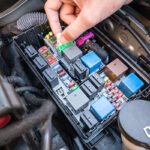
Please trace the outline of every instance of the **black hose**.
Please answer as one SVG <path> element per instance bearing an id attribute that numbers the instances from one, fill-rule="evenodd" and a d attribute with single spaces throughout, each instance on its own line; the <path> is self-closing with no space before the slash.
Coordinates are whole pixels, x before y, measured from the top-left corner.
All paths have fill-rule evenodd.
<path id="1" fill-rule="evenodd" d="M 48 99 L 44 99 L 36 97 L 34 94 L 27 92 L 26 93 L 25 91 L 24 96 L 27 102 L 31 103 L 31 105 L 39 106 Z"/>
<path id="2" fill-rule="evenodd" d="M 21 77 L 17 76 L 11 76 L 7 77 L 8 82 L 14 85 L 23 86 L 27 85 L 26 84 L 25 82 Z"/>
<path id="3" fill-rule="evenodd" d="M 24 78 L 24 80 L 27 85 L 31 85 L 29 80 L 26 74 L 22 65 L 20 61 L 20 57 L 18 56 L 16 56 L 15 59 L 13 71 L 15 70 L 18 76 L 19 75 L 23 80 Z"/>
<path id="4" fill-rule="evenodd" d="M 24 86 L 26 87 L 22 87 L 16 88 L 16 92 L 18 93 L 22 93 L 27 91 L 35 93 L 41 95 L 42 93 L 40 92 L 42 91 L 34 87 L 30 86 Z"/>
<path id="5" fill-rule="evenodd" d="M 51 114 L 48 118 L 48 120 L 44 123 L 42 133 L 42 139 L 41 146 L 41 150 L 51 150 L 51 140 L 52 134 L 51 136 L 52 130 L 51 132 L 52 128 L 52 118 Z M 26 93 L 25 91 L 24 96 L 27 101 L 28 102 L 35 106 L 40 106 L 43 102 L 47 101 L 47 99 L 39 98 L 34 95 L 34 94 L 27 92 Z"/>
<path id="6" fill-rule="evenodd" d="M 55 105 L 51 102 L 50 101 L 46 101 L 40 108 L 33 113 L 26 116 L 24 119 L 10 125 L 3 129 L 0 129 L 0 146 L 1 146 L 5 145 L 9 143 L 14 139 L 28 132 L 28 130 L 32 129 L 34 126 L 38 126 L 38 125 L 46 120 L 47 120 L 48 117 L 53 115 L 56 110 L 56 109 Z"/>
<path id="7" fill-rule="evenodd" d="M 49 116 L 48 120 L 45 122 L 43 131 L 42 135 L 41 150 L 51 150 L 52 146 L 51 144 L 52 142 L 52 118 L 53 117 Z"/>

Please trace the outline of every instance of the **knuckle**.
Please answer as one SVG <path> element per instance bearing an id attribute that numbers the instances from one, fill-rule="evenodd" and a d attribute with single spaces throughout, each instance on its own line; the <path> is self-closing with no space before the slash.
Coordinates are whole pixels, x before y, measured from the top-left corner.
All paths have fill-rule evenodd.
<path id="1" fill-rule="evenodd" d="M 72 31 L 69 27 L 64 30 L 66 31 L 62 33 L 62 37 L 63 35 L 65 39 L 69 41 L 72 41 L 74 38 L 74 32 L 72 32 Z"/>

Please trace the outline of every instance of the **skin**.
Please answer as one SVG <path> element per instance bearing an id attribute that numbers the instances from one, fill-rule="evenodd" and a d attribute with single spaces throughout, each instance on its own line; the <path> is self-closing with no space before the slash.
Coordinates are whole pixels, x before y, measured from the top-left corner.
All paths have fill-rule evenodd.
<path id="1" fill-rule="evenodd" d="M 45 5 L 45 10 L 52 30 L 55 35 L 59 34 L 57 33 L 62 33 L 61 39 L 61 43 L 67 43 L 71 41 L 76 39 L 78 37 L 85 31 L 90 28 L 94 26 L 108 17 L 115 12 L 124 5 L 125 5 L 131 2 L 133 0 L 47 0 L 46 4 Z M 59 17 L 66 23 L 69 25 L 62 31 L 60 24 Z"/>

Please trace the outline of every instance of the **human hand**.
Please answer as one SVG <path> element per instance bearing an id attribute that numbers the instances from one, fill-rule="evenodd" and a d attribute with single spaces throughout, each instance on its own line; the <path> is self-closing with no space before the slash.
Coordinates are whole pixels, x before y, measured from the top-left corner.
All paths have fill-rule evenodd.
<path id="1" fill-rule="evenodd" d="M 51 28 L 55 35 L 62 32 L 61 39 L 61 43 L 67 43 L 75 39 L 88 29 L 94 26 L 98 23 L 102 21 L 119 9 L 121 7 L 126 4 L 130 3 L 133 0 L 47 0 L 46 5 L 45 3 L 45 8 Z M 64 22 L 68 24 L 68 27 L 67 27 L 62 31 L 59 20 L 59 9 L 60 11 L 60 17 Z"/>

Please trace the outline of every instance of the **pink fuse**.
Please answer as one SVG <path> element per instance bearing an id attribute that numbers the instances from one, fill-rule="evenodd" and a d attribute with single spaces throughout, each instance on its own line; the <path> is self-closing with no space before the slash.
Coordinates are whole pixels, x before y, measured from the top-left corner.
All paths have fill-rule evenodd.
<path id="1" fill-rule="evenodd" d="M 86 40 L 90 39 L 90 38 L 94 37 L 94 34 L 91 32 L 90 32 L 85 35 L 76 40 L 77 47 L 78 46 L 80 46 L 84 44 Z"/>

